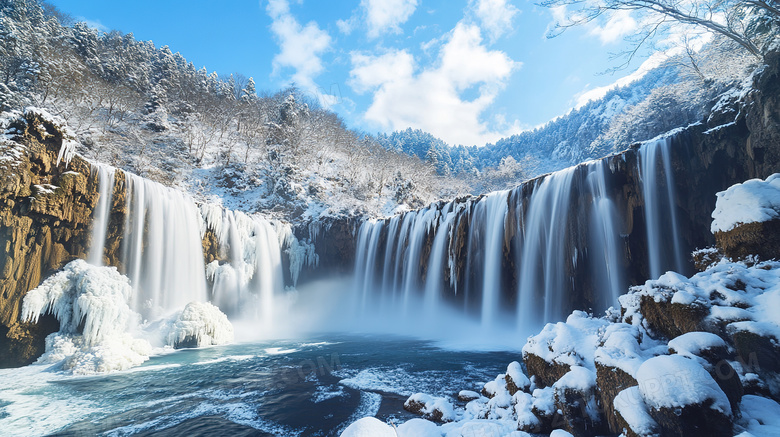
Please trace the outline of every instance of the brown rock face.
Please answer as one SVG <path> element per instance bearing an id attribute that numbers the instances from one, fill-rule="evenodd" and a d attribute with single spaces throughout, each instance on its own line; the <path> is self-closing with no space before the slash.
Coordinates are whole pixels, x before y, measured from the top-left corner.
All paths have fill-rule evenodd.
<path id="1" fill-rule="evenodd" d="M 665 301 L 656 302 L 652 297 L 646 296 L 642 296 L 640 302 L 640 309 L 651 330 L 655 333 L 668 339 L 672 339 L 678 336 L 689 332 L 702 331 L 706 331 L 704 320 L 709 313 L 709 309 L 703 306 L 699 306 L 695 304 L 687 305 Z"/>
<path id="2" fill-rule="evenodd" d="M 720 412 L 710 408 L 712 400 L 707 400 L 710 403 L 690 405 L 680 408 L 670 408 L 650 409 L 650 414 L 659 426 L 661 435 L 672 437 L 702 436 L 715 437 L 728 437 L 733 436 L 731 418 Z"/>
<path id="3" fill-rule="evenodd" d="M 715 233 L 715 238 L 718 246 L 726 256 L 736 260 L 742 260 L 753 254 L 762 260 L 780 259 L 780 219 L 776 219 L 771 221 L 742 224 L 729 231 Z"/>
<path id="4" fill-rule="evenodd" d="M 63 139 L 58 128 L 31 111 L 14 123 L 16 134 L 14 141 L 25 146 L 21 151 L 17 144 L 0 145 L 0 150 L 5 156 L 12 152 L 9 148 L 18 148 L 17 159 L 2 161 L 0 168 L 0 367 L 13 367 L 29 364 L 43 352 L 45 336 L 60 329 L 54 317 L 43 317 L 37 325 L 20 322 L 21 307 L 24 295 L 54 271 L 73 259 L 86 257 L 89 243 L 91 216 L 98 197 L 95 178 L 90 178 L 90 164 L 75 157 L 68 166 L 63 163 L 57 164 L 57 155 Z"/>
<path id="5" fill-rule="evenodd" d="M 601 406 L 599 406 L 595 396 L 595 390 L 580 391 L 567 388 L 563 390 L 556 390 L 555 397 L 555 402 L 556 410 L 561 412 L 561 428 L 572 434 L 574 437 L 584 437 L 598 435 L 603 435 L 607 430 L 606 424 L 602 422 L 599 416 L 593 417 L 593 413 L 599 410 Z"/>
<path id="6" fill-rule="evenodd" d="M 604 365 L 596 361 L 597 380 L 598 394 L 601 400 L 601 404 L 604 410 L 604 415 L 610 431 L 614 433 L 620 433 L 625 426 L 619 419 L 614 404 L 615 397 L 622 391 L 627 388 L 638 385 L 637 381 L 629 374 L 618 368 Z"/>
<path id="7" fill-rule="evenodd" d="M 535 377 L 535 382 L 537 387 L 542 388 L 553 385 L 559 379 L 571 370 L 570 366 L 566 364 L 554 363 L 550 363 L 538 356 L 530 353 L 524 353 L 523 358 L 529 377 Z"/>

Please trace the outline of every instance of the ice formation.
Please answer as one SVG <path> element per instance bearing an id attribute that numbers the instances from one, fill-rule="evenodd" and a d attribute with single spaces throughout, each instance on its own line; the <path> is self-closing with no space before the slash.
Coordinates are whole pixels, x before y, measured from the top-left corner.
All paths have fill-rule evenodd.
<path id="1" fill-rule="evenodd" d="M 75 260 L 65 266 L 62 270 L 46 280 L 24 297 L 21 320 L 36 322 L 40 316 L 49 313 L 54 315 L 60 323 L 60 331 L 46 338 L 46 353 L 39 359 L 39 363 L 61 365 L 64 370 L 79 374 L 85 374 L 121 370 L 140 364 L 148 358 L 152 349 L 150 344 L 145 340 L 133 338 L 129 333 L 138 325 L 139 315 L 130 309 L 128 303 L 132 291 L 128 278 L 119 274 L 115 268 L 91 266 L 82 260 Z"/>
<path id="2" fill-rule="evenodd" d="M 192 302 L 187 305 L 182 312 L 177 315 L 167 336 L 167 345 L 176 345 L 192 339 L 195 346 L 199 347 L 232 343 L 234 337 L 234 330 L 232 325 L 225 314 L 221 312 L 219 308 L 209 303 Z"/>

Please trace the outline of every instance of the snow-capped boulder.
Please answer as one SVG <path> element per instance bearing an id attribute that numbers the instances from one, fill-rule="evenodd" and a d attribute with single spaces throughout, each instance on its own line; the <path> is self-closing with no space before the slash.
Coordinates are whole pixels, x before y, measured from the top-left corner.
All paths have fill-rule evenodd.
<path id="1" fill-rule="evenodd" d="M 450 422 L 456 419 L 456 415 L 453 405 L 448 399 L 441 397 L 436 397 L 421 393 L 416 393 L 409 397 L 404 404 L 404 409 L 412 413 L 420 415 L 427 419 L 438 422 Z"/>
<path id="2" fill-rule="evenodd" d="M 561 427 L 576 437 L 605 434 L 607 430 L 607 425 L 602 419 L 600 412 L 601 408 L 597 398 L 596 375 L 592 370 L 579 366 L 573 366 L 570 371 L 556 382 L 553 386 L 556 410 L 561 414 Z"/>
<path id="3" fill-rule="evenodd" d="M 711 231 L 715 236 L 718 247 L 731 259 L 744 259 L 748 257 L 757 257 L 762 260 L 775 259 L 780 258 L 780 173 L 775 173 L 764 180 L 753 179 L 734 185 L 722 192 L 717 193 L 716 207 L 712 215 Z"/>
<path id="4" fill-rule="evenodd" d="M 738 374 L 728 361 L 731 357 L 726 343 L 720 336 L 705 332 L 691 332 L 678 337 L 670 341 L 668 345 L 670 353 L 679 355 L 694 359 L 707 370 L 728 398 L 734 415 L 738 415 L 740 401 L 744 393 L 743 387 Z"/>
<path id="5" fill-rule="evenodd" d="M 523 371 L 521 365 L 516 361 L 514 361 L 508 365 L 506 374 L 505 375 L 506 388 L 510 395 L 514 395 L 519 391 L 528 391 L 531 385 L 530 381 Z"/>
<path id="6" fill-rule="evenodd" d="M 702 435 L 728 437 L 732 435 L 731 428 L 732 410 L 728 398 L 708 372 L 696 360 L 677 355 L 667 355 L 649 359 L 639 369 L 637 373 L 639 391 L 650 415 L 658 425 L 662 435 L 677 436 Z"/>

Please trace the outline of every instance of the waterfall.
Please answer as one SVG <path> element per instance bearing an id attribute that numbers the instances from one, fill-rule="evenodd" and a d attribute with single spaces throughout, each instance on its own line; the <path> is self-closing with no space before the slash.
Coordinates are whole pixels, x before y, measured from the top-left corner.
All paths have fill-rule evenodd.
<path id="1" fill-rule="evenodd" d="M 409 311 L 412 305 L 420 304 L 426 319 L 445 310 L 457 312 L 464 317 L 477 320 L 483 328 L 493 328 L 513 320 L 519 333 L 525 334 L 548 322 L 560 320 L 575 308 L 600 312 L 618 304 L 618 298 L 630 284 L 650 278 L 631 268 L 631 263 L 650 264 L 651 275 L 657 276 L 662 268 L 684 269 L 678 220 L 676 215 L 669 139 L 646 143 L 636 153 L 635 162 L 615 157 L 585 163 L 544 176 L 511 190 L 490 193 L 483 196 L 435 204 L 389 218 L 365 221 L 358 232 L 355 289 L 364 310 L 372 309 L 378 296 L 383 313 L 397 313 L 408 320 L 419 315 Z M 626 204 L 623 184 L 638 184 L 632 190 L 644 196 L 645 224 L 640 216 L 622 217 Z M 648 255 L 632 253 L 631 245 L 648 246 Z M 647 236 L 637 236 L 631 229 L 647 229 Z"/>
<path id="2" fill-rule="evenodd" d="M 133 287 L 132 308 L 151 319 L 183 307 L 191 301 L 204 302 L 208 300 L 201 236 L 200 214 L 193 199 L 179 191 L 171 189 L 133 174 L 126 173 L 127 211 L 123 241 L 123 265 Z"/>
<path id="3" fill-rule="evenodd" d="M 97 177 L 98 185 L 98 201 L 95 209 L 92 223 L 91 246 L 88 258 L 88 262 L 96 266 L 103 266 L 104 247 L 108 228 L 111 209 L 114 186 L 115 174 L 116 168 L 100 165 L 92 165 L 91 172 L 93 177 Z"/>
<path id="4" fill-rule="evenodd" d="M 489 326 L 494 323 L 498 310 L 501 282 L 501 271 L 503 256 L 503 249 L 505 233 L 505 221 L 508 208 L 508 198 L 509 191 L 502 191 L 489 194 L 481 201 L 476 204 L 474 216 L 479 217 L 483 228 L 484 242 L 484 254 L 482 292 L 481 319 L 483 327 Z"/>
<path id="5" fill-rule="evenodd" d="M 671 136 L 657 140 L 653 140 L 645 143 L 639 148 L 639 172 L 642 182 L 642 191 L 644 198 L 645 221 L 647 233 L 649 272 L 651 278 L 657 278 L 668 270 L 685 271 L 675 204 L 673 170 L 671 164 Z M 671 240 L 671 246 L 667 243 Z"/>
<path id="6" fill-rule="evenodd" d="M 199 208 L 190 196 L 125 171 L 126 210 L 118 262 L 129 279 L 133 290 L 129 303 L 132 309 L 151 321 L 181 309 L 190 302 L 212 302 L 230 316 L 247 316 L 261 320 L 269 326 L 274 320 L 275 296 L 284 290 L 284 275 L 282 271 L 282 245 L 286 244 L 290 258 L 291 275 L 295 280 L 302 266 L 316 264 L 317 259 L 312 246 L 297 240 L 289 226 L 211 205 L 203 205 Z M 98 182 L 99 196 L 94 215 L 89 261 L 99 266 L 104 255 L 115 180 L 115 168 L 94 164 L 92 171 Z M 224 262 L 215 261 L 205 266 L 202 239 L 208 229 L 214 231 Z M 209 287 L 207 278 L 214 284 Z"/>
<path id="7" fill-rule="evenodd" d="M 274 320 L 275 296 L 284 289 L 281 256 L 281 240 L 280 235 L 287 236 L 286 232 L 277 233 L 272 223 L 259 216 L 250 216 L 237 211 L 226 210 L 214 205 L 204 205 L 199 209 L 204 217 L 203 230 L 210 229 L 214 231 L 222 249 L 227 257 L 227 262 L 212 261 L 206 268 L 207 277 L 213 281 L 212 294 L 213 303 L 228 315 L 255 318 L 271 327 Z"/>
<path id="8" fill-rule="evenodd" d="M 441 279 L 443 275 L 445 255 L 451 227 L 455 214 L 452 210 L 453 208 L 453 203 L 447 203 L 441 211 L 441 212 L 428 263 L 428 269 L 426 275 L 424 295 L 424 306 L 426 315 L 433 316 L 439 307 L 440 298 L 443 292 L 443 284 Z"/>
<path id="9" fill-rule="evenodd" d="M 588 167 L 589 171 L 586 177 L 588 188 L 592 196 L 593 202 L 590 220 L 589 251 L 592 262 L 591 272 L 596 288 L 610 291 L 602 296 L 601 308 L 605 308 L 618 303 L 618 297 L 625 292 L 627 284 L 624 279 L 623 271 L 626 260 L 621 246 L 620 231 L 622 227 L 613 200 L 609 197 L 607 177 L 610 170 L 605 160 L 592 162 Z"/>
<path id="10" fill-rule="evenodd" d="M 559 320 L 565 313 L 564 291 L 569 289 L 566 265 L 567 261 L 566 240 L 568 236 L 567 222 L 569 213 L 572 182 L 575 168 L 573 167 L 550 175 L 542 180 L 536 188 L 530 198 L 527 214 L 524 221 L 524 242 L 520 260 L 517 317 L 519 328 L 523 330 L 530 326 L 538 326 L 547 321 Z"/>

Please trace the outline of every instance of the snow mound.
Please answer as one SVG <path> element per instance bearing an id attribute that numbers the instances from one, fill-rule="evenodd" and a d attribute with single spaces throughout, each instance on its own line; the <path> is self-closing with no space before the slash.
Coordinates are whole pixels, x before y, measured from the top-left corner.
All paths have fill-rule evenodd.
<path id="1" fill-rule="evenodd" d="M 761 397 L 753 395 L 745 395 L 742 399 L 741 404 L 742 418 L 737 423 L 736 429 L 742 428 L 745 432 L 739 436 L 780 436 L 780 404 L 771 399 Z"/>
<path id="2" fill-rule="evenodd" d="M 194 340 L 195 346 L 200 347 L 212 345 L 230 344 L 234 339 L 234 330 L 232 325 L 225 314 L 221 312 L 219 308 L 209 303 L 191 302 L 177 316 L 167 337 L 167 344 L 172 345 L 183 343 L 190 339 Z"/>
<path id="3" fill-rule="evenodd" d="M 692 405 L 704 405 L 708 400 L 712 402 L 709 408 L 719 411 L 727 416 L 731 416 L 731 408 L 727 397 L 707 371 L 695 361 L 678 355 L 666 355 L 652 358 L 646 361 L 639 369 L 637 373 L 637 380 L 642 398 L 648 406 L 655 409 L 668 408 L 680 408 Z"/>
<path id="4" fill-rule="evenodd" d="M 340 437 L 397 437 L 396 433 L 392 427 L 381 421 L 373 417 L 364 417 L 351 424 L 341 433 Z"/>
<path id="5" fill-rule="evenodd" d="M 59 272 L 47 279 L 36 288 L 28 292 L 23 301 L 21 318 L 25 321 L 37 322 L 40 316 L 49 313 L 53 314 L 60 323 L 60 331 L 46 338 L 46 353 L 39 359 L 38 363 L 61 365 L 61 369 L 77 374 L 88 374 L 122 370 L 138 365 L 147 360 L 152 350 L 151 345 L 145 340 L 135 339 L 128 333 L 139 324 L 140 316 L 129 308 L 128 302 L 132 292 L 128 278 L 118 273 L 115 267 L 98 267 L 90 265 L 82 260 L 75 260 L 68 264 Z"/>
<path id="6" fill-rule="evenodd" d="M 712 214 L 713 221 L 711 225 L 711 232 L 725 232 L 734 229 L 737 225 L 750 223 L 767 221 L 778 218 L 780 214 L 780 173 L 775 173 L 764 180 L 752 179 L 740 184 L 733 185 L 726 190 L 717 194 L 716 207 Z"/>
<path id="7" fill-rule="evenodd" d="M 726 343 L 722 338 L 714 334 L 706 332 L 691 332 L 682 335 L 671 340 L 668 344 L 669 350 L 683 356 L 690 357 L 699 356 L 704 351 L 719 348 L 726 348 Z"/>
<path id="8" fill-rule="evenodd" d="M 523 354 L 533 354 L 550 363 L 566 364 L 570 366 L 583 366 L 595 371 L 593 356 L 599 341 L 599 335 L 610 323 L 603 319 L 590 317 L 587 313 L 580 311 L 575 311 L 567 318 L 566 322 L 552 323 L 546 325 L 540 334 L 529 338 L 523 349 Z"/>

